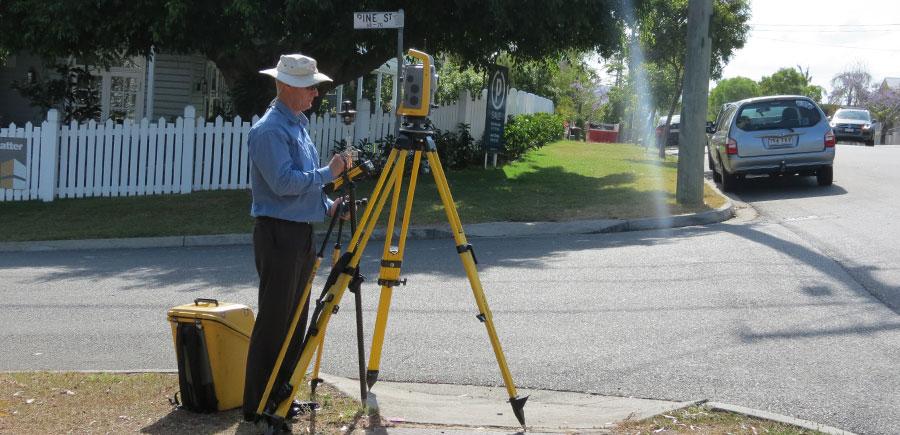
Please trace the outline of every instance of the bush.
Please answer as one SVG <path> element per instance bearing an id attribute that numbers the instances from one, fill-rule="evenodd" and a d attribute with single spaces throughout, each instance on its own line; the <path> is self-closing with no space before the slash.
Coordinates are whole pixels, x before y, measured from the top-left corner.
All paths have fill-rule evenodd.
<path id="1" fill-rule="evenodd" d="M 469 124 L 459 123 L 456 132 L 436 129 L 433 137 L 437 148 L 437 152 L 441 161 L 442 167 L 453 169 L 462 169 L 479 162 L 481 145 L 471 136 Z"/>
<path id="2" fill-rule="evenodd" d="M 515 160 L 529 150 L 540 148 L 548 143 L 562 139 L 564 132 L 564 120 L 562 115 L 542 113 L 526 114 L 513 116 L 507 124 L 504 131 L 505 147 L 505 157 L 509 160 Z"/>

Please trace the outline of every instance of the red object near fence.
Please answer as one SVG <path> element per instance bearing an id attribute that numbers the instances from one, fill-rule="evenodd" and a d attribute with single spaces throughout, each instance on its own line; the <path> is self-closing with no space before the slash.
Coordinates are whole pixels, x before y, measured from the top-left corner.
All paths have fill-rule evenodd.
<path id="1" fill-rule="evenodd" d="M 613 143 L 618 142 L 619 124 L 590 123 L 587 135 L 587 142 Z"/>

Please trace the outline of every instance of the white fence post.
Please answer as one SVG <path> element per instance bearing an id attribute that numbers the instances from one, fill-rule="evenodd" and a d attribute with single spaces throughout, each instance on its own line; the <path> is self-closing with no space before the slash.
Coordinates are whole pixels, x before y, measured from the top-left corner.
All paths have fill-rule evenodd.
<path id="1" fill-rule="evenodd" d="M 457 107 L 456 120 L 448 128 L 449 131 L 456 131 L 456 126 L 461 123 L 468 124 L 471 128 L 472 120 L 467 119 L 468 111 L 468 106 L 473 103 L 469 90 L 464 89 L 460 91 L 457 102 Z"/>
<path id="2" fill-rule="evenodd" d="M 57 167 L 58 151 L 59 129 L 59 112 L 55 109 L 50 109 L 47 115 L 47 119 L 43 124 L 41 130 L 41 145 L 39 177 L 39 194 L 42 201 L 47 202 L 53 201 L 56 195 L 57 181 Z"/>
<path id="3" fill-rule="evenodd" d="M 185 194 L 191 192 L 193 175 L 195 148 L 195 128 L 196 124 L 195 115 L 195 108 L 192 106 L 186 106 L 184 110 L 183 131 L 183 140 L 181 158 L 181 166 L 180 193 Z"/>
<path id="4" fill-rule="evenodd" d="M 350 139 L 358 142 L 364 139 L 369 139 L 369 125 L 371 120 L 372 112 L 370 109 L 370 101 L 366 99 L 361 99 L 357 107 L 357 111 L 353 137 Z M 347 145 L 350 146 L 355 146 L 355 142 Z"/>

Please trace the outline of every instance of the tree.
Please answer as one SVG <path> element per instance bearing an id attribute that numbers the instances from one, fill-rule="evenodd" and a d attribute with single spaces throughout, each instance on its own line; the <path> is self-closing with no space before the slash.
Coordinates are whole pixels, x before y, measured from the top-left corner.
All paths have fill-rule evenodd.
<path id="1" fill-rule="evenodd" d="M 869 109 L 873 117 L 882 123 L 881 134 L 881 140 L 883 144 L 888 130 L 896 126 L 900 120 L 900 88 L 892 88 L 884 84 L 882 84 L 869 93 L 865 102 Z"/>
<path id="2" fill-rule="evenodd" d="M 866 98 L 872 79 L 871 75 L 862 64 L 857 64 L 839 73 L 832 78 L 831 83 L 833 89 L 829 98 L 830 102 L 835 104 L 860 105 Z"/>
<path id="3" fill-rule="evenodd" d="M 820 86 L 811 85 L 808 80 L 808 76 L 795 69 L 786 67 L 780 69 L 771 75 L 763 77 L 760 82 L 760 91 L 762 95 L 803 95 L 809 97 L 817 102 L 821 101 L 823 90 Z"/>
<path id="4" fill-rule="evenodd" d="M 598 80 L 596 74 L 582 61 L 569 63 L 564 61 L 560 64 L 558 73 L 553 76 L 551 81 L 553 88 L 552 94 L 556 105 L 556 112 L 562 115 L 567 119 L 573 121 L 579 128 L 586 121 L 592 118 L 599 107 L 597 103 L 598 98 L 595 92 L 598 86 Z"/>
<path id="5" fill-rule="evenodd" d="M 732 78 L 720 80 L 709 94 L 708 118 L 713 121 L 723 104 L 761 95 L 759 84 L 754 80 L 744 77 L 735 77 Z"/>
<path id="6" fill-rule="evenodd" d="M 666 131 L 668 131 L 672 116 L 677 107 L 682 92 L 687 36 L 687 0 L 645 0 L 638 8 L 636 12 L 638 35 L 648 66 L 657 106 L 667 112 Z M 713 16 L 710 24 L 711 52 L 710 77 L 715 80 L 721 76 L 722 70 L 736 50 L 743 47 L 749 30 L 750 6 L 747 0 L 713 0 Z M 664 155 L 662 146 L 659 154 Z"/>
<path id="7" fill-rule="evenodd" d="M 488 65 L 501 51 L 521 60 L 538 59 L 570 49 L 599 52 L 608 55 L 618 48 L 622 26 L 621 2 L 599 2 L 588 0 L 552 0 L 526 3 L 516 0 L 433 2 L 385 0 L 355 1 L 333 0 L 270 0 L 263 2 L 247 0 L 174 0 L 161 3 L 154 0 L 98 0 L 89 2 L 62 0 L 5 0 L 0 11 L 0 22 L 16 23 L 17 31 L 0 32 L 0 49 L 12 51 L 27 50 L 47 58 L 68 57 L 97 59 L 92 64 L 109 65 L 122 56 L 149 55 L 152 46 L 161 51 L 202 54 L 216 64 L 232 92 L 236 111 L 243 116 L 259 112 L 275 92 L 270 80 L 257 71 L 275 64 L 280 54 L 300 51 L 318 59 L 320 70 L 336 80 L 331 86 L 347 82 L 374 69 L 396 54 L 396 31 L 354 30 L 352 16 L 355 11 L 405 10 L 404 45 L 435 53 L 444 52 L 457 55 L 465 65 Z"/>
<path id="8" fill-rule="evenodd" d="M 52 108 L 61 109 L 64 123 L 74 120 L 83 121 L 92 119 L 99 120 L 101 113 L 101 107 L 99 86 L 99 78 L 91 75 L 88 67 L 80 67 L 63 64 L 52 65 L 57 74 L 57 78 L 35 78 L 24 82 L 14 81 L 11 86 L 29 100 L 33 106 L 38 107 L 44 112 Z"/>

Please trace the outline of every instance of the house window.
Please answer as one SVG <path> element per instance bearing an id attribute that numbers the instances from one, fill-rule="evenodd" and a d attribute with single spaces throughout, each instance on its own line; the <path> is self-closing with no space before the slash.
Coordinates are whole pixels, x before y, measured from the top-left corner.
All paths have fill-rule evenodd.
<path id="1" fill-rule="evenodd" d="M 126 119 L 135 119 L 137 114 L 137 103 L 139 90 L 138 81 L 135 77 L 119 76 L 110 76 L 110 80 L 108 110 L 108 118 L 116 122 L 120 122 Z"/>

